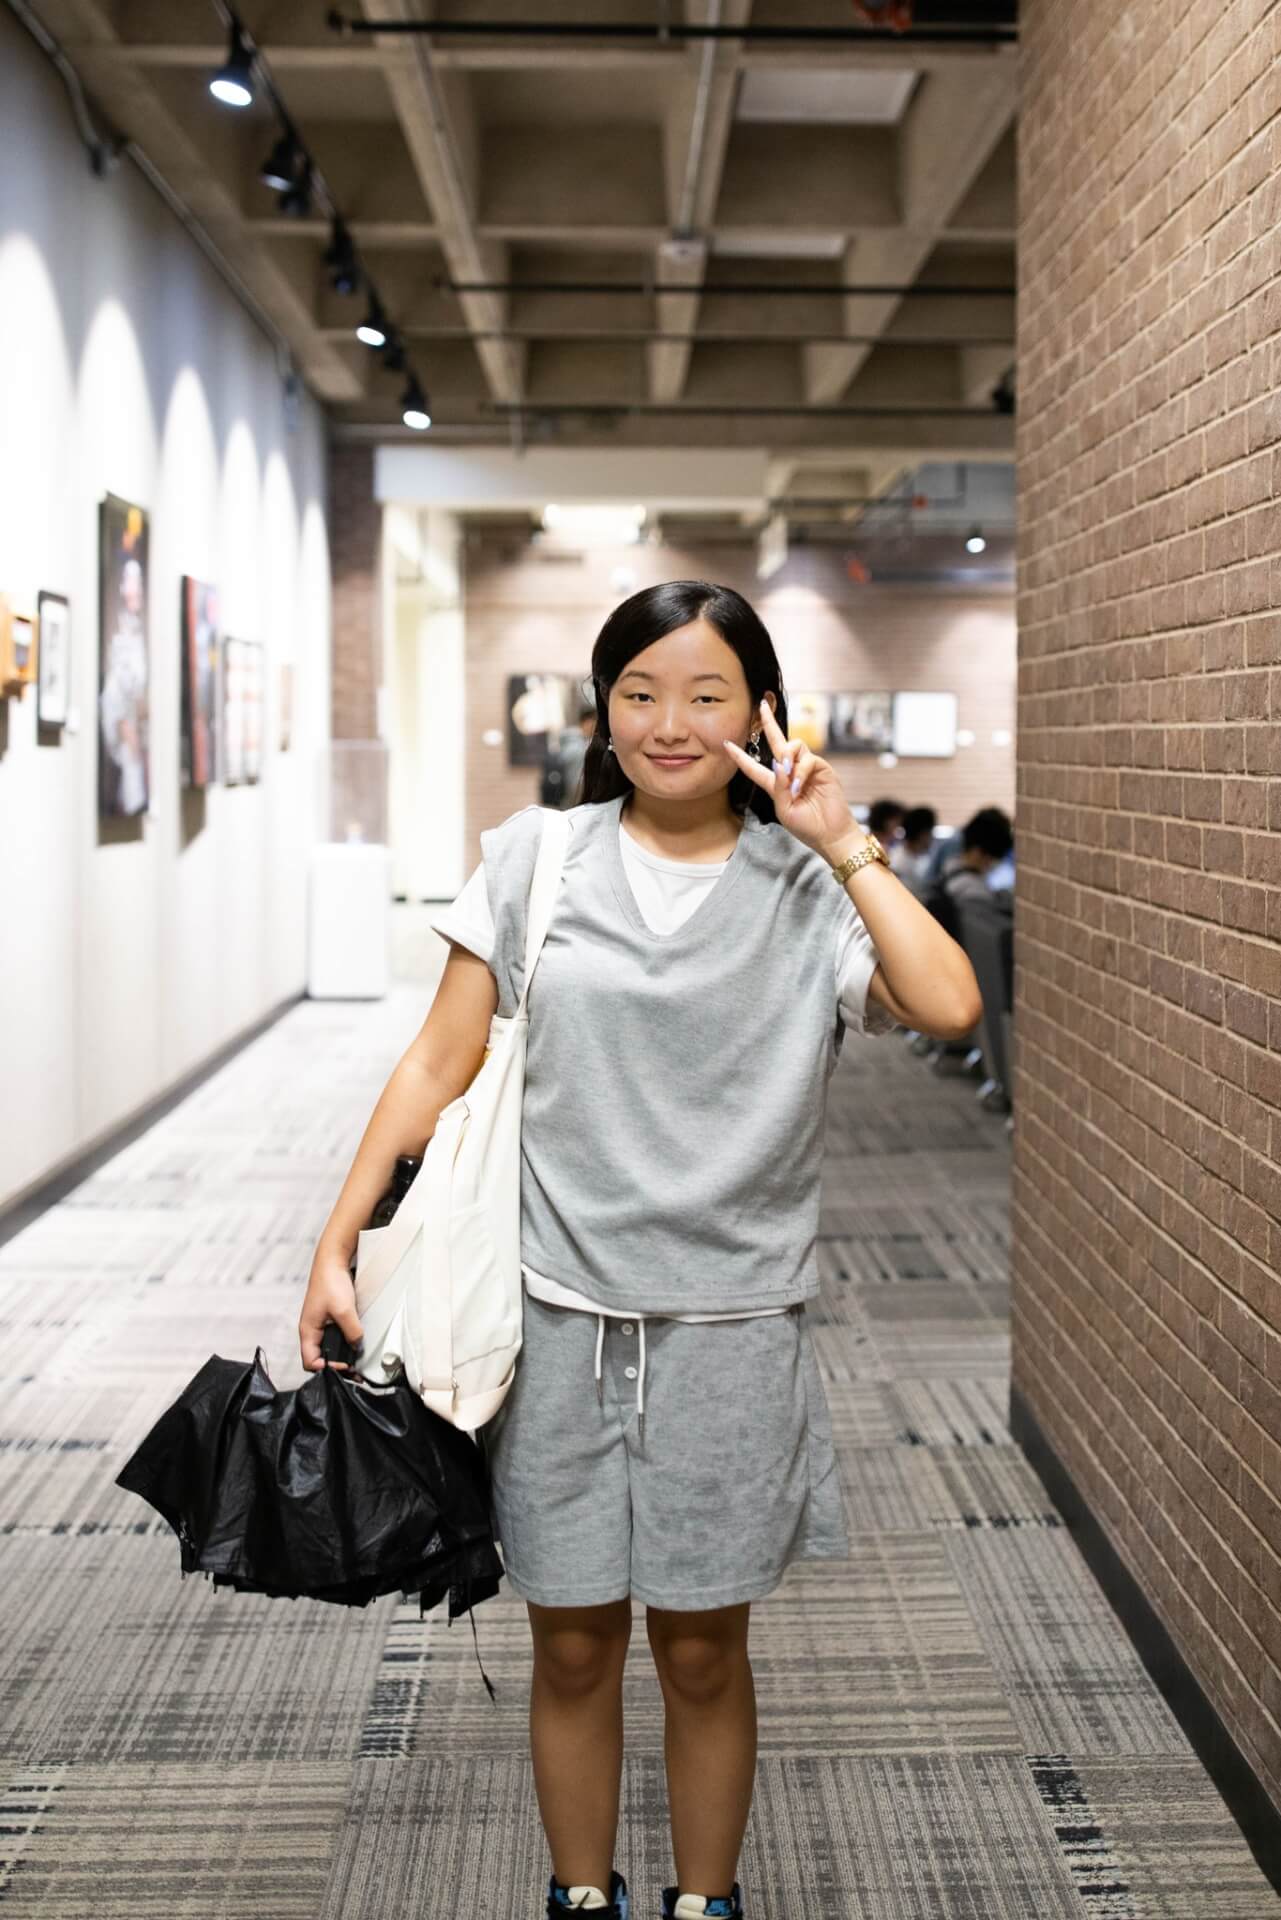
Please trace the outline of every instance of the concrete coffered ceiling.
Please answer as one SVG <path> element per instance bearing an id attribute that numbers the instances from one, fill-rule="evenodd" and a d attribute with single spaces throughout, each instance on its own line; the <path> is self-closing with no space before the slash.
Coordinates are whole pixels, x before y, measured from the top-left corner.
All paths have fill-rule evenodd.
<path id="1" fill-rule="evenodd" d="M 436 443 L 765 447 L 783 490 L 801 473 L 870 496 L 923 459 L 1009 460 L 1014 420 L 992 397 L 1014 362 L 1016 49 L 1008 32 L 1012 9 L 989 0 L 917 7 L 930 21 L 1005 28 L 950 40 L 920 24 L 914 36 L 777 37 L 778 28 L 858 28 L 850 0 L 350 0 L 351 32 L 336 31 L 321 0 L 243 0 L 237 8 L 429 396 Z M 137 148 L 211 239 L 227 268 L 279 335 L 340 434 L 400 438 L 398 375 L 353 337 L 366 299 L 332 291 L 323 258 L 331 227 L 322 202 L 310 217 L 287 218 L 257 174 L 278 129 L 266 89 L 241 113 L 219 106 L 206 85 L 227 54 L 226 8 L 214 0 L 30 0 L 80 78 L 96 115 Z M 664 18 L 719 35 L 663 39 L 529 33 L 530 27 L 652 24 Z M 388 31 L 412 19 L 437 23 L 432 35 Z"/>

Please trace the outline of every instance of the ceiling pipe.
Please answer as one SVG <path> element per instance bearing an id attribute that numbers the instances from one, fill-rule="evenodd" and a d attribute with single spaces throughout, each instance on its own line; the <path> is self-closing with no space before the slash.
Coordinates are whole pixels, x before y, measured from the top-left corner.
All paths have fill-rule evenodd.
<path id="1" fill-rule="evenodd" d="M 857 296 L 948 297 L 992 297 L 1008 299 L 1016 297 L 1017 287 L 959 283 L 946 285 L 897 284 L 811 283 L 757 281 L 703 284 L 689 291 L 691 297 L 780 295 L 790 297 L 821 295 Z M 433 292 L 509 291 L 514 292 L 559 292 L 591 295 L 630 294 L 678 296 L 684 289 L 658 286 L 650 280 L 593 282 L 589 281 L 508 280 L 496 281 L 452 281 L 445 276 L 435 275 L 430 284 Z"/>
<path id="2" fill-rule="evenodd" d="M 1019 32 L 1015 25 L 925 26 L 905 29 L 803 25 L 711 25 L 665 21 L 661 23 L 556 21 L 514 22 L 507 20 L 370 20 L 331 9 L 326 18 L 331 30 L 345 37 L 367 34 L 428 35 L 438 39 L 476 37 L 623 40 L 661 44 L 683 40 L 739 40 L 783 44 L 800 41 L 839 44 L 1016 46 Z"/>
<path id="3" fill-rule="evenodd" d="M 730 331 L 701 327 L 695 335 L 650 329 L 538 327 L 473 330 L 465 327 L 437 327 L 407 323 L 399 329 L 404 337 L 443 342 L 498 338 L 525 340 L 587 341 L 621 345 L 634 345 L 670 340 L 703 344 L 793 345 L 820 342 L 879 345 L 926 349 L 946 349 L 978 345 L 999 345 L 1014 350 L 1014 342 L 1008 335 L 970 336 L 948 334 L 944 337 L 887 336 L 837 332 Z M 346 326 L 319 329 L 323 332 L 350 332 Z"/>
<path id="4" fill-rule="evenodd" d="M 669 415 L 680 417 L 727 416 L 828 418 L 834 417 L 912 419 L 953 418 L 982 420 L 1009 417 L 996 408 L 955 405 L 809 405 L 724 403 L 717 405 L 674 403 L 592 403 L 520 401 L 483 403 L 480 411 L 501 414 L 517 412 L 528 417 L 566 415 L 612 419 Z"/>

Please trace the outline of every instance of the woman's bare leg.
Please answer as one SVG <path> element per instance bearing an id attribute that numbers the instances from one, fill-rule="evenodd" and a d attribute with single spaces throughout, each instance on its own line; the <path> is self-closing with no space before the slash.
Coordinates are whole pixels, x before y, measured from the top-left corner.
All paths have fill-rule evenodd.
<path id="1" fill-rule="evenodd" d="M 564 1885 L 595 1885 L 608 1895 L 617 1835 L 623 1747 L 622 1679 L 632 1620 L 630 1597 L 607 1605 L 574 1608 L 528 1605 L 534 1649 L 530 1710 L 531 1749 L 541 1817 L 551 1850 L 554 1876 Z"/>
<path id="2" fill-rule="evenodd" d="M 647 1607 L 647 1630 L 666 1707 L 665 1753 L 675 1866 L 679 1890 L 714 1897 L 731 1894 L 754 1788 L 757 1741 L 756 1705 L 753 1678 L 747 1650 L 750 1603 L 713 1610 L 688 1612 Z"/>

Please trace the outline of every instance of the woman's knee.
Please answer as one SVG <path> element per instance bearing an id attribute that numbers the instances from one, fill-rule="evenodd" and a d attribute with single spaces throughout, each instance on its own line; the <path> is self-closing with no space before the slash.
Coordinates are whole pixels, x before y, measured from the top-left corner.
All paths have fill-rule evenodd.
<path id="1" fill-rule="evenodd" d="M 527 1603 L 534 1644 L 535 1672 L 559 1692 L 589 1692 L 622 1671 L 630 1638 L 632 1622 L 630 1598 L 607 1605 L 581 1608 L 545 1607 Z"/>
<path id="2" fill-rule="evenodd" d="M 665 1693 L 670 1690 L 687 1699 L 715 1698 L 746 1665 L 750 1602 L 737 1606 L 701 1612 L 681 1612 L 651 1607 L 647 1609 L 647 1632 L 659 1679 Z"/>

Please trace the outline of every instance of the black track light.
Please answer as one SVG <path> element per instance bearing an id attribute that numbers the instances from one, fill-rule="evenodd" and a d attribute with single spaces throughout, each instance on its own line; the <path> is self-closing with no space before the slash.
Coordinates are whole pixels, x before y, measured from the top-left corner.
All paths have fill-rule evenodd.
<path id="1" fill-rule="evenodd" d="M 253 79 L 254 50 L 243 29 L 233 17 L 231 28 L 228 56 L 224 65 L 209 82 L 210 91 L 221 103 L 238 108 L 248 107 L 254 99 Z"/>
<path id="2" fill-rule="evenodd" d="M 305 218 L 311 210 L 312 190 L 312 170 L 310 162 L 304 159 L 303 166 L 292 184 L 280 197 L 279 208 L 281 213 L 294 218 Z"/>
<path id="3" fill-rule="evenodd" d="M 407 364 L 406 353 L 403 341 L 394 329 L 389 329 L 381 360 L 382 366 L 390 372 L 400 372 L 405 370 Z"/>
<path id="4" fill-rule="evenodd" d="M 401 398 L 402 416 L 405 425 L 417 430 L 425 430 L 431 426 L 431 417 L 427 397 L 416 376 L 411 374 Z"/>
<path id="5" fill-rule="evenodd" d="M 356 330 L 357 338 L 368 347 L 376 349 L 386 345 L 388 337 L 388 328 L 386 318 L 377 296 L 371 292 L 368 310 L 365 318 Z"/>
<path id="6" fill-rule="evenodd" d="M 280 135 L 260 170 L 259 178 L 264 185 L 279 192 L 287 192 L 294 186 L 306 164 L 306 156 L 293 130 L 286 130 Z"/>
<path id="7" fill-rule="evenodd" d="M 342 295 L 350 295 L 356 292 L 360 284 L 360 271 L 353 242 L 347 229 L 341 220 L 335 216 L 332 226 L 330 243 L 323 259 L 330 273 L 331 284 L 336 292 Z"/>

